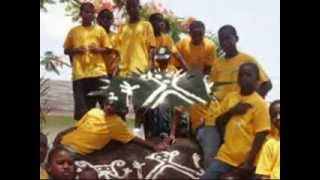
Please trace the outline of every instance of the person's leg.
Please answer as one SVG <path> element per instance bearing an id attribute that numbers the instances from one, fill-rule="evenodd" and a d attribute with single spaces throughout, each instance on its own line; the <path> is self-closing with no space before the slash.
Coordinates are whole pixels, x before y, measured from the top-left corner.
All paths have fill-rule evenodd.
<path id="1" fill-rule="evenodd" d="M 100 90 L 100 87 L 104 86 L 105 84 L 100 80 L 104 77 L 96 77 L 92 78 L 88 78 L 86 79 L 85 88 L 86 98 L 86 102 L 88 109 L 91 109 L 96 107 L 97 101 L 99 104 L 101 108 L 103 104 L 102 100 L 103 98 L 99 96 L 88 96 L 89 93 L 95 91 Z"/>
<path id="2" fill-rule="evenodd" d="M 84 114 L 88 111 L 85 99 L 85 94 L 83 86 L 83 81 L 85 80 L 77 80 L 72 82 L 73 88 L 74 106 L 74 119 L 76 120 L 80 120 Z"/>
<path id="3" fill-rule="evenodd" d="M 203 152 L 204 166 L 206 168 L 208 167 L 210 163 L 217 153 L 221 143 L 220 135 L 218 129 L 215 127 L 217 126 L 206 126 L 199 128 L 197 131 L 197 135 L 196 137 L 201 147 Z"/>
<path id="4" fill-rule="evenodd" d="M 220 179 L 220 177 L 222 174 L 230 172 L 236 168 L 223 162 L 219 160 L 215 159 L 213 160 L 212 160 L 209 166 L 206 170 L 205 173 L 200 179 Z"/>

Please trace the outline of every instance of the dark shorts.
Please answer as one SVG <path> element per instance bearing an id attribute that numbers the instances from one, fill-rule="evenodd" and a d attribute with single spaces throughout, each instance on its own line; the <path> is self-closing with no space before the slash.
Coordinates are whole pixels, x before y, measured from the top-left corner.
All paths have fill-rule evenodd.
<path id="1" fill-rule="evenodd" d="M 74 106 L 74 119 L 79 121 L 82 117 L 84 115 L 91 109 L 95 107 L 97 102 L 102 106 L 102 99 L 101 97 L 93 96 L 88 96 L 88 93 L 93 92 L 91 91 L 99 90 L 99 86 L 100 87 L 105 85 L 105 83 L 99 80 L 106 77 L 104 76 L 100 76 L 102 77 L 87 78 L 73 81 L 73 86 Z"/>

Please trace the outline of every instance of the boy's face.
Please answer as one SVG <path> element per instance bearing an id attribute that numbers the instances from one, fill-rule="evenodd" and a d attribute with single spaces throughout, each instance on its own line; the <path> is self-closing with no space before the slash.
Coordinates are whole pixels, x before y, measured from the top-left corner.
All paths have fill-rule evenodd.
<path id="1" fill-rule="evenodd" d="M 40 162 L 41 164 L 44 160 L 46 156 L 48 149 L 47 138 L 42 136 L 40 136 Z"/>
<path id="2" fill-rule="evenodd" d="M 280 103 L 276 103 L 278 104 L 274 104 L 271 108 L 270 106 L 270 114 L 271 120 L 273 124 L 276 128 L 280 129 Z"/>
<path id="3" fill-rule="evenodd" d="M 56 152 L 53 156 L 52 161 L 48 168 L 48 171 L 50 175 L 51 176 L 55 179 L 61 180 L 68 179 L 74 179 L 76 175 L 76 168 L 74 164 L 74 162 L 69 152 L 65 151 L 61 150 L 63 151 Z"/>
<path id="4" fill-rule="evenodd" d="M 254 90 L 256 86 L 257 80 L 257 75 L 253 69 L 252 70 L 251 66 L 241 66 L 239 72 L 238 79 L 238 83 L 242 91 L 243 90 L 245 92 L 250 92 Z"/>
<path id="5" fill-rule="evenodd" d="M 134 0 L 127 0 L 126 7 L 127 12 L 131 18 L 135 18 L 139 17 L 139 4 L 138 2 L 140 1 Z"/>
<path id="6" fill-rule="evenodd" d="M 157 15 L 152 23 L 153 27 L 154 27 L 154 31 L 160 33 L 165 27 L 164 21 L 162 16 L 161 15 Z"/>
<path id="7" fill-rule="evenodd" d="M 194 28 L 190 28 L 190 33 L 189 33 L 191 37 L 192 41 L 192 44 L 196 45 L 200 45 L 202 43 L 204 36 L 204 29 L 201 27 L 192 27 Z"/>
<path id="8" fill-rule="evenodd" d="M 112 105 L 112 101 L 111 103 L 105 103 L 104 106 L 104 111 L 107 115 L 111 115 L 115 114 L 115 109 L 113 103 Z"/>
<path id="9" fill-rule="evenodd" d="M 109 27 L 113 24 L 114 20 L 114 19 L 111 15 L 103 14 L 104 15 L 100 16 L 99 17 L 97 20 L 100 25 L 104 27 Z"/>
<path id="10" fill-rule="evenodd" d="M 237 37 L 229 30 L 224 30 L 220 32 L 218 36 L 219 36 L 219 42 L 221 47 L 225 53 L 230 54 L 228 53 L 234 51 L 234 50 L 236 47 Z"/>
<path id="11" fill-rule="evenodd" d="M 84 6 L 81 10 L 80 15 L 82 19 L 82 22 L 86 24 L 91 24 L 95 17 L 95 11 L 94 7 L 88 5 L 84 5 Z"/>

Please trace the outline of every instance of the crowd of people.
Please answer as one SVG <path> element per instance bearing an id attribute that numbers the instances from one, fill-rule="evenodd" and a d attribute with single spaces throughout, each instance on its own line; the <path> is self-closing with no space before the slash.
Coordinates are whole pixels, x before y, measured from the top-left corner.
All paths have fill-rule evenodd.
<path id="1" fill-rule="evenodd" d="M 247 179 L 251 177 L 258 179 L 280 179 L 280 100 L 276 100 L 269 105 L 265 100 L 266 95 L 272 89 L 272 84 L 267 74 L 253 57 L 238 50 L 237 45 L 239 37 L 235 28 L 231 25 L 224 25 L 219 29 L 218 34 L 219 43 L 225 54 L 223 59 L 216 54 L 217 45 L 205 36 L 205 24 L 197 19 L 191 23 L 189 29 L 189 36 L 175 43 L 170 35 L 170 27 L 161 13 L 155 13 L 150 16 L 148 22 L 140 17 L 140 0 L 126 0 L 126 10 L 129 17 L 128 22 L 119 27 L 117 32 L 112 32 L 111 27 L 114 21 L 113 12 L 108 9 L 100 11 L 95 22 L 95 6 L 90 3 L 82 3 L 80 9 L 81 24 L 71 29 L 66 38 L 64 45 L 64 52 L 69 56 L 72 67 L 72 77 L 74 101 L 74 119 L 78 121 L 74 126 L 59 133 L 55 139 L 52 147 L 47 155 L 49 147 L 47 137 L 40 131 L 40 179 L 75 179 L 76 175 L 80 179 L 99 179 L 96 171 L 90 168 L 84 169 L 81 173 L 77 173 L 74 162 L 81 159 L 85 156 L 106 147 L 110 141 L 115 140 L 123 143 L 134 142 L 154 151 L 160 151 L 165 150 L 176 141 L 176 132 L 180 130 L 181 115 L 187 115 L 190 122 L 190 133 L 201 147 L 205 174 L 199 179 Z M 217 91 L 210 95 L 210 101 L 205 104 L 197 103 L 190 108 L 178 107 L 171 109 L 163 105 L 147 112 L 143 123 L 146 123 L 147 141 L 138 137 L 127 127 L 123 114 L 119 114 L 119 110 L 116 101 L 107 97 L 96 97 L 87 95 L 102 86 L 101 79 L 107 76 L 111 81 L 113 77 L 130 77 L 133 73 L 138 74 L 155 69 L 166 73 L 175 72 L 181 69 L 185 71 L 199 71 L 208 76 L 210 81 L 219 82 L 234 82 L 220 87 Z M 158 136 L 164 137 L 161 143 L 155 144 L 147 139 Z"/>

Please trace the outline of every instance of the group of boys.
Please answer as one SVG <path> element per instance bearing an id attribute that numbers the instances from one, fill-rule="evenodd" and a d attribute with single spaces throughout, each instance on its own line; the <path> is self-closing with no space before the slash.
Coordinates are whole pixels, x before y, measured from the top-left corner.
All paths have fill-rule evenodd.
<path id="1" fill-rule="evenodd" d="M 158 69 L 163 72 L 174 72 L 179 69 L 200 71 L 208 76 L 210 81 L 219 82 L 235 82 L 220 87 L 209 102 L 205 104 L 195 104 L 190 109 L 180 108 L 175 109 L 176 114 L 187 112 L 190 116 L 192 132 L 203 152 L 203 161 L 205 172 L 201 179 L 238 178 L 246 178 L 255 174 L 257 178 L 280 178 L 280 101 L 276 101 L 270 105 L 269 112 L 265 97 L 272 87 L 271 81 L 254 58 L 244 53 L 239 52 L 236 45 L 239 39 L 235 28 L 229 24 L 220 28 L 218 32 L 219 43 L 225 54 L 223 58 L 217 57 L 216 46 L 213 42 L 205 37 L 205 25 L 200 21 L 193 21 L 189 28 L 189 36 L 175 44 L 168 31 L 168 27 L 164 18 L 160 13 L 155 13 L 150 16 L 149 22 L 141 19 L 140 14 L 140 0 L 126 0 L 126 9 L 129 16 L 128 23 L 121 26 L 117 32 L 111 32 L 111 27 L 113 23 L 113 13 L 107 9 L 101 11 L 97 17 L 98 25 L 94 24 L 95 14 L 95 6 L 90 3 L 83 3 L 80 8 L 80 15 L 82 19 L 82 24 L 71 29 L 64 44 L 65 52 L 70 58 L 72 66 L 73 90 L 75 106 L 74 120 L 78 120 L 75 126 L 59 133 L 55 140 L 53 149 L 49 154 L 46 169 L 50 177 L 57 179 L 75 177 L 74 165 L 70 162 L 68 168 L 64 168 L 63 164 L 68 164 L 68 158 L 76 159 L 105 147 L 112 139 L 125 143 L 133 141 L 153 150 L 158 151 L 164 150 L 175 141 L 175 134 L 178 122 L 177 117 L 171 124 L 170 135 L 157 145 L 137 137 L 130 131 L 121 117 L 117 113 L 116 101 L 107 97 L 102 98 L 87 96 L 90 92 L 96 90 L 102 85 L 101 78 L 119 76 L 126 77 L 135 73 L 139 74 L 148 70 Z M 64 152 L 68 152 L 71 157 L 62 157 Z M 43 168 L 40 168 L 40 174 L 47 175 Z M 47 151 L 47 145 L 44 147 L 39 151 Z M 97 101 L 101 108 L 96 108 Z"/>

